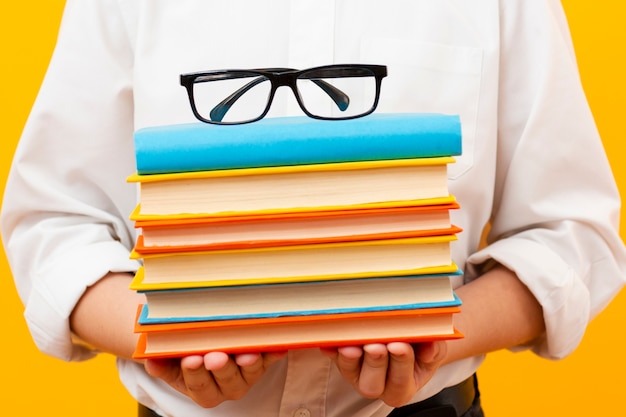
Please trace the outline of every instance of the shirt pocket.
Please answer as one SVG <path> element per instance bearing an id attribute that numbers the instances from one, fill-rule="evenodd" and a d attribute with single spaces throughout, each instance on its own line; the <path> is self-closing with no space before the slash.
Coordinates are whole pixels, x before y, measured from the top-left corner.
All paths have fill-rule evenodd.
<path id="1" fill-rule="evenodd" d="M 481 48 L 462 46 L 455 46 L 412 40 L 385 38 L 363 38 L 360 53 L 361 62 L 388 65 L 388 76 L 383 80 L 379 105 L 376 112 L 424 112 L 460 115 L 462 127 L 462 155 L 456 158 L 456 162 L 449 167 L 449 179 L 457 179 L 473 166 L 475 141 L 482 74 L 483 52 Z"/>

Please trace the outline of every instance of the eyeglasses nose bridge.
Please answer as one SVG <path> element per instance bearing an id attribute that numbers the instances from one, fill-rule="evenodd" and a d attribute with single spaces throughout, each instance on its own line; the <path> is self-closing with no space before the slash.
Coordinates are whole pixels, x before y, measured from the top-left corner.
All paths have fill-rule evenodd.
<path id="1" fill-rule="evenodd" d="M 272 97 L 276 91 L 280 87 L 289 87 L 295 95 L 298 100 L 299 98 L 297 87 L 297 74 L 294 72 L 285 72 L 281 73 L 275 73 L 271 80 L 272 82 Z"/>
<path id="2" fill-rule="evenodd" d="M 275 88 L 283 86 L 287 86 L 293 88 L 296 86 L 297 74 L 295 71 L 288 71 L 284 72 L 273 73 L 272 81 L 275 83 Z"/>
<path id="3" fill-rule="evenodd" d="M 286 87 L 290 88 L 296 99 L 300 107 L 308 114 L 308 112 L 304 109 L 300 95 L 298 91 L 297 84 L 298 73 L 294 72 L 284 72 L 282 73 L 275 73 L 271 80 L 272 86 L 268 103 L 268 110 L 273 100 L 276 92 L 280 87 Z"/>

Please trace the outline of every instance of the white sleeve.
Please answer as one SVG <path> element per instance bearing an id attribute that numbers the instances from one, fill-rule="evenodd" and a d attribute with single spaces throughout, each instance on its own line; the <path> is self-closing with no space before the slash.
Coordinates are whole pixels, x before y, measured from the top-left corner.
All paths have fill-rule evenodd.
<path id="1" fill-rule="evenodd" d="M 134 170 L 132 135 L 133 130 L 132 69 L 132 53 L 127 21 L 122 18 L 117 1 L 69 0 L 66 6 L 57 45 L 46 76 L 16 151 L 4 197 L 2 219 L 2 238 L 19 294 L 25 306 L 25 317 L 34 340 L 41 351 L 66 360 L 81 360 L 96 353 L 74 341 L 69 326 L 69 316 L 85 289 L 109 272 L 136 271 L 137 263 L 129 259 L 129 252 L 134 240 L 132 226 L 127 218 L 135 203 L 135 188 L 124 181 Z"/>
<path id="2" fill-rule="evenodd" d="M 488 246 L 469 258 L 470 275 L 476 276 L 490 259 L 513 269 L 542 305 L 546 327 L 545 336 L 531 345 L 532 349 L 543 357 L 560 358 L 572 352 L 580 341 L 590 320 L 602 310 L 624 285 L 626 266 L 626 256 L 619 232 L 620 198 L 599 136 L 582 88 L 562 8 L 557 0 L 503 2 L 501 50 L 498 169 L 494 207 Z"/>

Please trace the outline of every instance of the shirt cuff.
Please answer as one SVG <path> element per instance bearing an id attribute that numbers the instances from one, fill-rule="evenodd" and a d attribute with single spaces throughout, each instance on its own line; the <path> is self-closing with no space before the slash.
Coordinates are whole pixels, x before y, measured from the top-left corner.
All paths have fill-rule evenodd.
<path id="1" fill-rule="evenodd" d="M 25 318 L 32 336 L 37 346 L 42 352 L 67 361 L 76 361 L 85 360 L 95 356 L 98 352 L 82 343 L 72 336 L 69 321 L 70 314 L 86 289 L 110 272 L 136 272 L 139 266 L 139 262 L 129 259 L 128 249 L 118 242 L 104 242 L 89 245 L 55 261 L 45 270 L 39 271 L 26 304 Z"/>
<path id="2" fill-rule="evenodd" d="M 477 277 L 480 270 L 487 262 L 494 261 L 515 272 L 519 280 L 526 285 L 542 306 L 546 330 L 544 335 L 527 345 L 513 347 L 511 350 L 530 349 L 540 356 L 552 359 L 560 359 L 571 353 L 579 344 L 583 336 L 590 317 L 590 296 L 589 291 L 583 281 L 571 267 L 547 247 L 529 239 L 513 237 L 495 242 L 469 257 L 467 267 L 468 276 Z"/>

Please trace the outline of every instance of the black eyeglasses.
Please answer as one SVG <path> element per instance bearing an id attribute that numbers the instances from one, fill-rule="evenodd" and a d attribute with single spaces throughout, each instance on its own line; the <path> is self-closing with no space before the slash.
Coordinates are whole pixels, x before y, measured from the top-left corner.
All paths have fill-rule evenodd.
<path id="1" fill-rule="evenodd" d="M 382 79 L 387 75 L 387 67 L 382 65 L 343 64 L 323 66 L 302 70 L 286 68 L 274 68 L 239 70 L 220 70 L 181 74 L 179 83 L 186 88 L 192 110 L 196 118 L 204 122 L 214 124 L 239 124 L 252 122 L 262 119 L 268 112 L 277 89 L 282 86 L 287 86 L 292 90 L 300 107 L 307 116 L 318 119 L 335 120 L 358 118 L 373 112 L 378 104 Z"/>

